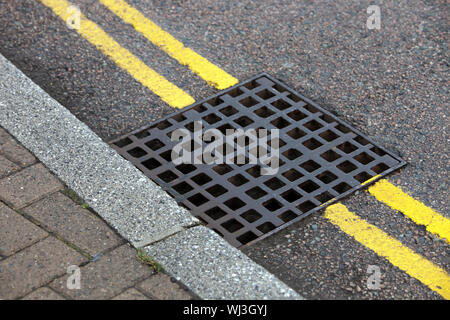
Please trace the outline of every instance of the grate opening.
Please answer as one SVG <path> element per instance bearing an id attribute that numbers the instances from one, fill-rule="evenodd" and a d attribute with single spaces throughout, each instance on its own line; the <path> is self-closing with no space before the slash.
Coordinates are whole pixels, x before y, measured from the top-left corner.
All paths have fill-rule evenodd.
<path id="1" fill-rule="evenodd" d="M 341 194 L 346 192 L 347 191 L 351 189 L 351 186 L 344 182 L 343 182 L 339 184 L 332 188 L 335 190 L 339 193 L 341 193 Z"/>
<path id="2" fill-rule="evenodd" d="M 203 173 L 201 173 L 191 178 L 191 180 L 195 182 L 198 185 L 203 185 L 211 181 L 213 179 L 207 175 Z"/>
<path id="3" fill-rule="evenodd" d="M 361 187 L 370 179 L 378 175 L 383 176 L 404 165 L 404 161 L 381 147 L 355 129 L 339 120 L 334 115 L 267 75 L 260 75 L 186 108 L 178 110 L 165 118 L 113 141 L 112 146 L 147 176 L 157 183 L 203 223 L 237 247 L 259 240 L 301 219 L 318 210 L 322 204 L 328 205 L 332 201 L 338 200 Z M 181 135 L 178 141 L 171 141 L 172 134 L 178 129 L 186 129 L 192 136 L 195 121 L 201 122 L 203 133 L 208 129 L 216 129 L 224 135 L 231 129 L 252 130 L 260 136 L 256 140 L 249 136 L 234 136 L 230 141 L 211 135 L 208 141 L 185 141 L 185 134 Z M 271 159 L 280 161 L 276 172 L 267 175 L 267 162 L 260 162 L 260 158 L 271 151 L 278 134 L 280 138 L 278 151 Z M 176 145 L 180 145 L 183 151 L 195 151 L 181 163 L 172 163 L 172 151 Z M 255 150 L 253 142 L 258 142 L 263 129 L 267 129 L 267 145 Z M 224 149 L 217 148 L 210 155 L 213 159 L 212 164 L 203 163 L 208 156 L 202 152 L 216 144 Z M 236 143 L 243 148 L 244 154 L 238 155 L 234 153 Z M 257 151 L 258 160 L 253 163 L 250 151 Z M 272 135 L 270 130 L 280 130 L 277 135 Z"/>
<path id="4" fill-rule="evenodd" d="M 342 157 L 341 156 L 332 150 L 328 150 L 328 151 L 320 155 L 321 157 L 329 162 L 333 162 L 338 159 Z"/>
<path id="5" fill-rule="evenodd" d="M 257 100 L 251 97 L 248 97 L 240 101 L 241 104 L 246 107 L 249 108 L 257 104 L 258 102 Z"/>
<path id="6" fill-rule="evenodd" d="M 193 190 L 194 188 L 192 186 L 185 182 L 181 182 L 172 188 L 180 194 L 184 194 Z"/>
<path id="7" fill-rule="evenodd" d="M 375 159 L 373 158 L 366 153 L 364 152 L 363 152 L 360 154 L 355 156 L 354 159 L 363 164 L 366 165 L 370 163 Z"/>
<path id="8" fill-rule="evenodd" d="M 303 143 L 308 149 L 313 150 L 323 145 L 320 142 L 313 138 L 311 138 Z"/>
<path id="9" fill-rule="evenodd" d="M 308 193 L 311 193 L 320 188 L 317 184 L 310 180 L 308 180 L 299 185 L 299 187 L 303 190 Z"/>
<path id="10" fill-rule="evenodd" d="M 309 172 L 312 172 L 320 168 L 320 165 L 314 161 L 312 160 L 308 160 L 310 161 L 305 162 L 302 164 L 300 166 Z"/>
<path id="11" fill-rule="evenodd" d="M 295 128 L 286 133 L 292 138 L 295 139 L 299 139 L 307 134 L 298 128 Z"/>
<path id="12" fill-rule="evenodd" d="M 299 121 L 307 117 L 305 114 L 298 110 L 295 110 L 287 114 L 289 117 L 296 121 Z"/>
<path id="13" fill-rule="evenodd" d="M 196 195 L 189 197 L 188 200 L 193 204 L 198 207 L 199 206 L 203 205 L 204 203 L 208 202 L 208 199 L 204 196 L 201 194 L 196 194 Z"/>
<path id="14" fill-rule="evenodd" d="M 291 107 L 291 105 L 282 99 L 280 99 L 270 104 L 279 110 L 284 110 L 290 107 Z"/>
<path id="15" fill-rule="evenodd" d="M 329 142 L 330 142 L 338 138 L 339 136 L 337 134 L 330 130 L 326 130 L 326 131 L 318 135 L 320 136 L 320 137 Z"/>
<path id="16" fill-rule="evenodd" d="M 175 168 L 179 171 L 184 174 L 187 174 L 196 170 L 196 167 L 194 165 L 190 164 L 182 164 L 175 167 Z"/>
<path id="17" fill-rule="evenodd" d="M 232 184 L 236 186 L 240 186 L 248 182 L 249 180 L 244 177 L 243 175 L 239 174 L 228 179 Z"/>
<path id="18" fill-rule="evenodd" d="M 317 174 L 317 178 L 323 182 L 323 183 L 328 184 L 333 181 L 337 179 L 338 177 L 331 172 L 330 171 L 326 171 L 324 172 L 323 172 L 318 175 Z"/>
<path id="19" fill-rule="evenodd" d="M 286 185 L 286 184 L 279 179 L 275 177 L 264 182 L 264 184 L 270 188 L 270 189 L 275 190 L 276 190 Z"/>
<path id="20" fill-rule="evenodd" d="M 248 243 L 257 239 L 258 238 L 253 232 L 249 231 L 236 238 L 240 243 L 240 244 L 244 245 Z"/>
<path id="21" fill-rule="evenodd" d="M 228 200 L 224 202 L 225 205 L 231 209 L 235 211 L 240 208 L 246 205 L 245 204 L 243 201 L 236 197 L 233 198 Z"/>
<path id="22" fill-rule="evenodd" d="M 227 231 L 232 233 L 238 230 L 243 228 L 245 226 L 239 222 L 235 219 L 232 219 L 222 224 L 222 227 L 226 229 Z"/>
<path id="23" fill-rule="evenodd" d="M 147 154 L 142 148 L 138 147 L 134 148 L 127 152 L 131 155 L 131 156 L 135 158 L 139 158 Z"/>
<path id="24" fill-rule="evenodd" d="M 122 148 L 132 143 L 132 140 L 129 138 L 125 138 L 123 139 L 118 141 L 114 143 L 117 147 Z"/>
<path id="25" fill-rule="evenodd" d="M 284 156 L 290 160 L 293 160 L 301 156 L 302 154 L 301 152 L 296 149 L 291 148 L 281 154 L 285 155 Z"/>
<path id="26" fill-rule="evenodd" d="M 332 194 L 331 194 L 327 191 L 326 191 L 315 197 L 315 199 L 317 199 L 320 203 L 324 203 L 334 198 Z"/>
<path id="27" fill-rule="evenodd" d="M 259 109 L 254 112 L 255 114 L 262 118 L 266 118 L 271 116 L 276 113 L 274 112 L 270 109 L 265 106 L 263 106 L 263 107 Z"/>
<path id="28" fill-rule="evenodd" d="M 172 171 L 168 170 L 158 175 L 159 178 L 163 181 L 167 183 L 172 181 L 178 178 L 178 176 L 174 173 Z"/>
<path id="29" fill-rule="evenodd" d="M 152 170 L 162 165 L 160 162 L 153 158 L 151 158 L 143 162 L 142 163 L 143 166 L 150 170 Z"/>
<path id="30" fill-rule="evenodd" d="M 243 218 L 247 221 L 251 223 L 252 223 L 258 220 L 263 216 L 257 212 L 253 209 L 250 209 L 241 215 L 242 219 Z"/>
<path id="31" fill-rule="evenodd" d="M 229 191 L 222 186 L 217 184 L 213 186 L 206 189 L 207 192 L 216 197 L 218 197 L 227 192 Z"/>
<path id="32" fill-rule="evenodd" d="M 264 190 L 259 187 L 255 187 L 245 192 L 247 194 L 252 198 L 254 199 L 258 199 L 266 195 L 268 193 L 264 191 Z"/>
<path id="33" fill-rule="evenodd" d="M 282 204 L 278 201 L 275 199 L 271 199 L 262 204 L 266 208 L 270 211 L 276 211 L 282 207 Z"/>
<path id="34" fill-rule="evenodd" d="M 386 164 L 382 163 L 378 164 L 370 169 L 378 174 L 380 174 L 385 171 L 389 168 Z"/>
<path id="35" fill-rule="evenodd" d="M 297 192 L 296 191 L 291 189 L 280 195 L 287 201 L 290 202 L 294 202 L 302 197 L 302 195 Z"/>
<path id="36" fill-rule="evenodd" d="M 237 110 L 231 106 L 228 106 L 220 110 L 221 113 L 228 117 L 229 117 L 239 112 L 237 111 L 239 110 Z"/>
<path id="37" fill-rule="evenodd" d="M 257 229 L 263 233 L 266 233 L 274 229 L 275 229 L 275 225 L 274 225 L 270 222 L 266 222 L 257 227 Z"/>
<path id="38" fill-rule="evenodd" d="M 304 202 L 298 206 L 297 207 L 298 209 L 304 213 L 305 213 L 311 210 L 315 207 L 314 203 L 308 200 L 309 201 Z"/>
<path id="39" fill-rule="evenodd" d="M 291 182 L 299 179 L 304 176 L 296 170 L 295 169 L 291 169 L 281 174 L 285 177 Z"/>
<path id="40" fill-rule="evenodd" d="M 209 209 L 205 211 L 205 214 L 209 217 L 214 220 L 217 220 L 227 215 L 227 212 L 218 207 L 214 207 L 214 208 Z"/>
<path id="41" fill-rule="evenodd" d="M 344 172 L 344 173 L 348 173 L 353 171 L 358 167 L 351 162 L 347 160 L 341 163 L 342 164 L 337 165 L 337 168 Z"/>
<path id="42" fill-rule="evenodd" d="M 362 172 L 354 176 L 354 180 L 355 179 L 360 182 L 362 183 L 370 179 L 371 178 L 373 177 L 366 172 Z"/>
<path id="43" fill-rule="evenodd" d="M 293 211 L 289 210 L 279 215 L 279 218 L 284 222 L 288 222 L 296 218 L 297 216 Z"/>

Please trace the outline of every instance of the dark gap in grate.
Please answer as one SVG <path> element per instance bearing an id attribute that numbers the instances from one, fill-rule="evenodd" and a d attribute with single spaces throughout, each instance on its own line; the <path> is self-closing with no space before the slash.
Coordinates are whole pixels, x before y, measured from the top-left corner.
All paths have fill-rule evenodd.
<path id="1" fill-rule="evenodd" d="M 244 227 L 244 225 L 239 222 L 238 221 L 234 219 L 231 219 L 226 222 L 222 223 L 222 227 L 226 229 L 227 231 L 232 233 Z"/>
<path id="2" fill-rule="evenodd" d="M 207 192 L 216 197 L 218 197 L 227 192 L 228 190 L 223 187 L 223 186 L 217 184 L 213 186 L 206 189 Z"/>
<path id="3" fill-rule="evenodd" d="M 217 220 L 227 215 L 228 213 L 223 210 L 222 209 L 218 207 L 214 207 L 214 208 L 209 209 L 205 211 L 206 215 L 213 219 L 213 220 Z"/>
<path id="4" fill-rule="evenodd" d="M 404 161 L 381 147 L 355 129 L 339 120 L 332 114 L 268 75 L 259 75 L 234 87 L 230 88 L 192 106 L 179 110 L 159 121 L 115 140 L 111 144 L 122 156 L 132 162 L 147 176 L 157 183 L 203 223 L 237 247 L 245 245 L 274 233 L 318 210 L 320 205 L 338 200 L 361 187 L 367 181 L 377 175 L 381 177 L 405 165 Z M 264 149 L 268 151 L 274 145 L 270 129 L 279 129 L 279 154 L 274 156 L 280 160 L 279 168 L 274 174 L 264 175 L 265 163 L 251 161 L 248 153 L 251 142 L 248 137 L 242 140 L 234 138 L 233 144 L 238 143 L 244 147 L 245 153 L 239 157 L 225 149 L 214 154 L 226 163 L 172 163 L 172 148 L 181 141 L 170 141 L 172 134 L 178 129 L 184 128 L 193 133 L 195 120 L 203 123 L 203 129 L 217 129 L 225 135 L 229 129 L 254 130 L 260 135 L 267 128 L 269 137 L 266 146 L 260 146 L 259 157 Z M 217 141 L 215 137 L 201 145 L 197 142 L 183 140 L 182 149 L 187 150 L 196 150 L 195 158 L 202 160 L 201 149 Z M 222 145 L 228 145 L 224 138 Z M 230 158 L 236 162 L 229 163 Z"/>
<path id="5" fill-rule="evenodd" d="M 254 199 L 258 199 L 266 195 L 268 193 L 264 191 L 264 190 L 257 186 L 245 192 L 247 194 Z"/>
<path id="6" fill-rule="evenodd" d="M 248 222 L 252 223 L 258 220 L 263 216 L 257 212 L 253 209 L 250 209 L 242 214 L 241 217 L 248 221 Z"/>
<path id="7" fill-rule="evenodd" d="M 263 233 L 266 233 L 276 228 L 275 227 L 271 222 L 266 222 L 262 224 L 257 227 L 257 229 Z"/>
<path id="8" fill-rule="evenodd" d="M 286 185 L 286 184 L 279 179 L 275 177 L 264 182 L 264 184 L 270 188 L 270 189 L 275 190 L 276 190 Z"/>
<path id="9" fill-rule="evenodd" d="M 291 182 L 297 180 L 302 177 L 303 177 L 303 174 L 294 169 L 291 169 L 281 174 L 285 177 Z"/>

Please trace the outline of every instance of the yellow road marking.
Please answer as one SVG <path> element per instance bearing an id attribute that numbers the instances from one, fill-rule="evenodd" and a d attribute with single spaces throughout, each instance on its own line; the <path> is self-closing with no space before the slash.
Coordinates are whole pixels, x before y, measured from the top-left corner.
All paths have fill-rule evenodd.
<path id="1" fill-rule="evenodd" d="M 377 175 L 363 182 L 361 185 L 364 186 L 374 181 L 375 180 L 376 180 L 382 175 Z"/>
<path id="2" fill-rule="evenodd" d="M 413 220 L 417 224 L 424 225 L 428 231 L 441 237 L 446 239 L 447 242 L 450 243 L 450 219 L 446 218 L 405 193 L 399 188 L 389 183 L 386 179 L 382 179 L 369 188 L 368 191 L 372 195 L 378 200 L 386 204 L 393 209 L 401 212 L 406 216 Z"/>
<path id="3" fill-rule="evenodd" d="M 136 30 L 144 35 L 150 42 L 159 47 L 169 55 L 183 65 L 187 65 L 191 70 L 197 74 L 211 85 L 215 86 L 219 90 L 225 89 L 238 83 L 238 80 L 220 68 L 210 62 L 189 48 L 184 47 L 184 45 L 170 34 L 166 32 L 153 22 L 147 18 L 139 11 L 123 0 L 98 0 L 104 5 L 126 22 L 132 25 Z"/>
<path id="4" fill-rule="evenodd" d="M 80 28 L 76 29 L 79 34 L 99 49 L 103 53 L 111 58 L 115 63 L 126 71 L 137 80 L 153 92 L 172 107 L 181 108 L 194 103 L 194 99 L 188 94 L 176 86 L 160 75 L 123 47 L 107 34 L 97 25 L 82 14 L 80 16 Z M 70 3 L 65 0 L 39 0 L 45 5 L 52 9 L 62 20 L 67 21 L 71 18 Z"/>
<path id="5" fill-rule="evenodd" d="M 424 258 L 409 248 L 405 246 L 399 241 L 391 237 L 379 229 L 375 226 L 368 223 L 350 211 L 343 205 L 339 203 L 329 206 L 325 211 L 325 217 L 343 231 L 365 246 L 372 250 L 379 255 L 386 258 L 391 263 L 420 281 L 434 291 L 438 293 L 446 299 L 450 299 L 450 277 L 445 270 Z"/>

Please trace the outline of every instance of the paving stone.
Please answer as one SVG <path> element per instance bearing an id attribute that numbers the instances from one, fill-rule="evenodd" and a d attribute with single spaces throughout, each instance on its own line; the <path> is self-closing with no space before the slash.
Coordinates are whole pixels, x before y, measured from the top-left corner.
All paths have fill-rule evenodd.
<path id="1" fill-rule="evenodd" d="M 144 295 L 134 288 L 131 288 L 113 298 L 112 300 L 150 300 L 149 298 Z"/>
<path id="2" fill-rule="evenodd" d="M 4 256 L 8 256 L 19 250 L 31 245 L 36 242 L 44 238 L 49 234 L 35 225 L 2 203 L 0 203 L 0 253 Z"/>
<path id="3" fill-rule="evenodd" d="M 42 287 L 34 291 L 22 298 L 22 300 L 66 300 L 62 296 L 50 289 L 46 287 Z"/>
<path id="4" fill-rule="evenodd" d="M 153 297 L 160 300 L 191 300 L 192 298 L 188 291 L 182 288 L 176 283 L 172 281 L 170 277 L 161 273 L 153 275 L 139 284 L 138 286 L 147 293 Z"/>
<path id="5" fill-rule="evenodd" d="M 46 195 L 57 191 L 63 188 L 63 185 L 41 164 L 36 164 L 21 171 L 11 176 L 9 176 L 0 180 L 0 198 L 11 204 L 16 208 L 21 208 Z"/>
<path id="6" fill-rule="evenodd" d="M 95 255 L 120 244 L 123 240 L 117 235 L 99 218 L 87 210 L 76 204 L 72 200 L 60 193 L 55 193 L 23 209 L 23 212 L 29 215 L 41 223 L 44 228 L 61 236 L 65 239 L 91 255 Z"/>
<path id="7" fill-rule="evenodd" d="M 0 299 L 15 299 L 25 295 L 67 272 L 67 268 L 72 265 L 79 265 L 87 259 L 71 248 L 55 238 L 51 236 L 1 261 L 0 262 Z"/>
<path id="8" fill-rule="evenodd" d="M 116 296 L 125 289 L 134 285 L 143 278 L 150 276 L 153 272 L 150 267 L 139 262 L 136 257 L 136 250 L 132 248 L 128 243 L 113 250 L 95 262 L 91 262 L 81 268 L 81 288 L 78 290 L 70 290 L 66 288 L 67 276 L 64 276 L 53 281 L 50 285 L 51 288 L 75 299 L 109 299 Z"/>
<path id="9" fill-rule="evenodd" d="M 0 128 L 0 146 L 6 143 L 11 139 L 12 139 L 12 136 L 7 133 L 3 128 Z"/>
<path id="10" fill-rule="evenodd" d="M 0 178 L 12 173 L 20 169 L 21 168 L 17 165 L 13 163 L 1 155 L 0 156 Z"/>
<path id="11" fill-rule="evenodd" d="M 0 154 L 2 154 L 17 164 L 23 167 L 33 164 L 37 159 L 27 150 L 18 143 L 13 137 L 8 134 L 3 130 L 0 133 Z"/>

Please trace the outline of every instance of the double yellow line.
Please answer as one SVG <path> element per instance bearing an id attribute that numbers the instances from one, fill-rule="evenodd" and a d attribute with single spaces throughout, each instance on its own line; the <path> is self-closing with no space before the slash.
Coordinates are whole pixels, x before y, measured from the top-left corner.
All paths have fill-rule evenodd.
<path id="1" fill-rule="evenodd" d="M 326 209 L 324 217 L 359 242 L 379 255 L 384 257 L 396 266 L 440 294 L 446 299 L 450 299 L 450 277 L 446 271 L 413 251 L 375 226 L 370 224 L 350 211 L 343 205 L 339 203 L 330 206 Z M 189 67 L 193 72 L 218 89 L 224 89 L 236 84 L 238 80 L 182 44 L 123 0 L 98 0 L 105 6 L 126 22 L 130 24 L 150 41 L 180 63 Z M 80 28 L 76 29 L 79 34 L 90 42 L 132 76 L 170 105 L 177 108 L 181 108 L 193 103 L 195 99 L 160 75 L 123 47 L 107 34 L 97 25 L 80 14 Z M 383 179 L 369 188 L 370 194 L 393 209 L 401 212 L 416 223 L 425 226 L 428 231 L 450 242 L 450 220 L 409 196 L 400 189 Z M 71 18 L 70 3 L 65 0 L 39 0 L 45 5 L 51 8 L 64 22 Z"/>
<path id="2" fill-rule="evenodd" d="M 195 102 L 192 97 L 142 62 L 140 59 L 124 48 L 97 25 L 80 13 L 79 28 L 76 29 L 78 33 L 111 59 L 120 67 L 126 71 L 143 85 L 160 97 L 163 101 L 175 108 L 182 108 Z M 100 0 L 100 2 L 144 35 L 150 41 L 159 47 L 180 63 L 187 66 L 207 82 L 219 89 L 224 89 L 238 83 L 238 80 L 182 44 L 176 39 L 145 17 L 137 10 L 121 0 Z M 67 21 L 72 18 L 72 4 L 65 0 L 41 0 L 42 3 L 52 9 L 62 20 Z"/>

